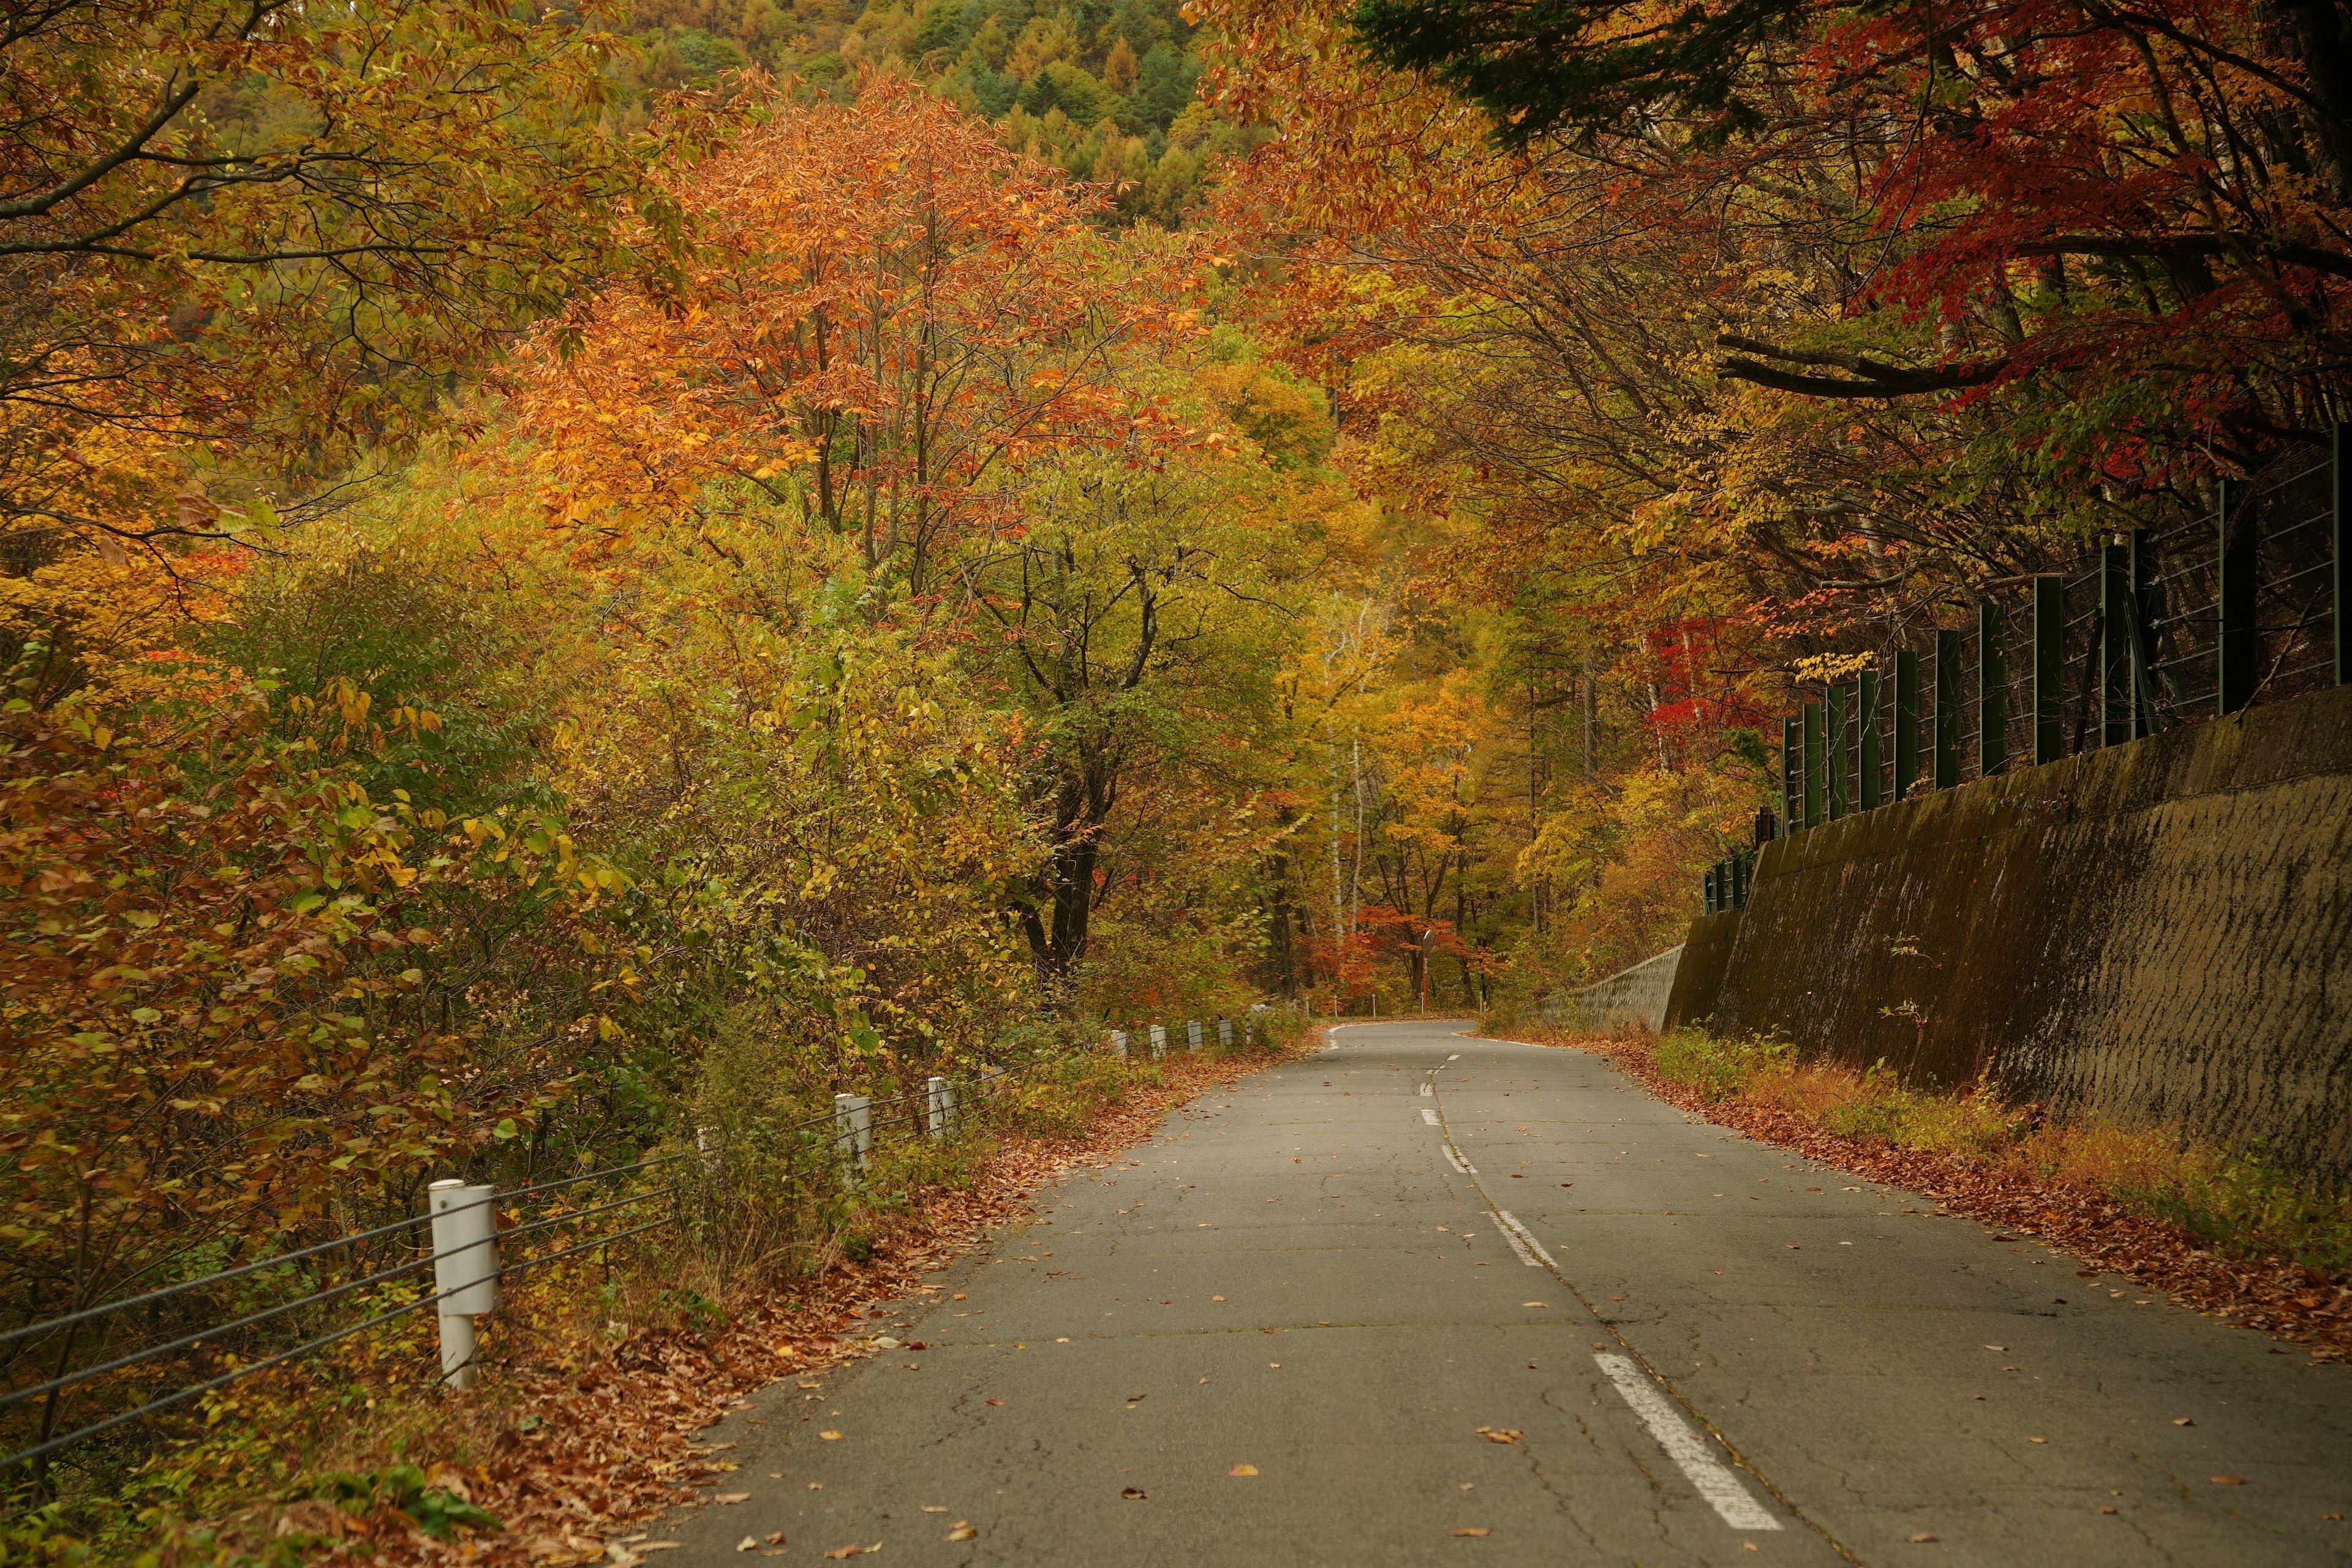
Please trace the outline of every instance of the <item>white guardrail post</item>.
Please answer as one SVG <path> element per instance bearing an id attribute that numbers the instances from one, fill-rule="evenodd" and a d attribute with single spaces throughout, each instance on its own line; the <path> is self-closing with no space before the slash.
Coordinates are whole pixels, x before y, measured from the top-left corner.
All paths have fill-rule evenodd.
<path id="1" fill-rule="evenodd" d="M 868 1096 L 837 1093 L 834 1096 L 835 1108 L 836 1148 L 853 1180 L 865 1170 L 872 1145 L 871 1100 Z"/>
<path id="2" fill-rule="evenodd" d="M 1166 1030 L 1163 1025 L 1154 1024 L 1149 1027 L 1149 1042 L 1151 1059 L 1157 1060 L 1163 1056 L 1166 1047 Z"/>
<path id="3" fill-rule="evenodd" d="M 445 1381 L 455 1390 L 470 1389 L 475 1380 L 476 1339 L 474 1317 L 498 1310 L 500 1300 L 494 1188 L 451 1178 L 431 1183 L 427 1189 L 433 1247 L 441 1361 Z"/>
<path id="4" fill-rule="evenodd" d="M 926 1121 L 928 1135 L 934 1140 L 945 1139 L 952 1128 L 957 1110 L 954 1087 L 947 1078 L 932 1075 L 927 1079 Z"/>
<path id="5" fill-rule="evenodd" d="M 1188 1052 L 1198 1053 L 1203 1042 L 1203 1030 L 1202 1023 L 1196 1020 L 1189 1020 L 1185 1026 Z"/>
<path id="6" fill-rule="evenodd" d="M 1109 1037 L 1109 1047 L 1112 1056 L 1121 1060 L 1127 1059 L 1129 1055 L 1129 1037 L 1127 1031 L 1119 1029 L 1112 1029 L 1108 1032 Z"/>
<path id="7" fill-rule="evenodd" d="M 1221 1016 L 1217 1021 L 1218 1042 L 1220 1048 L 1230 1049 L 1234 1044 L 1234 1035 L 1233 1021 L 1229 1018 Z"/>

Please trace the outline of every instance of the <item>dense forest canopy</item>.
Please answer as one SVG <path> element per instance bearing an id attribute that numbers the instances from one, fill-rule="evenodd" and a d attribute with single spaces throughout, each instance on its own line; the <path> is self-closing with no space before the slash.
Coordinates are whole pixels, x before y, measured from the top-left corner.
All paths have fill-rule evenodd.
<path id="1" fill-rule="evenodd" d="M 761 1107 L 1092 1041 L 1105 1022 L 1309 998 L 1317 1008 L 1521 1006 L 1679 941 L 1700 881 L 1778 797 L 1777 724 L 1799 690 L 1913 646 L 2122 530 L 2204 517 L 2221 484 L 2324 448 L 2346 407 L 2349 41 L 2341 5 L 1998 0 L 1957 12 L 1909 4 L 1167 0 L 641 0 L 636 5 L 70 0 L 12 6 L 0 49 L 0 656 L 7 667 L 0 1142 L 11 1160 L 0 1291 L 56 1305 L 395 1199 L 443 1163 L 613 1158 Z"/>

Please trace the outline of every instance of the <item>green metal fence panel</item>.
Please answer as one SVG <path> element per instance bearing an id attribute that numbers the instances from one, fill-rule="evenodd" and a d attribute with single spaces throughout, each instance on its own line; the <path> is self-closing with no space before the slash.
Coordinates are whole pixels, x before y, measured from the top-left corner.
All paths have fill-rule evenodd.
<path id="1" fill-rule="evenodd" d="M 2352 425 L 2341 422 L 2335 425 L 2331 486 L 2333 592 L 2331 626 L 2336 684 L 2352 684 L 2352 640 L 2346 634 L 2347 610 L 2352 610 L 2352 559 L 2347 559 L 2347 536 L 2352 534 L 2347 523 L 2347 488 L 2346 471 L 2347 458 L 2352 458 Z"/>
<path id="2" fill-rule="evenodd" d="M 1830 687 L 1825 695 L 1826 816 L 1833 822 L 1849 815 L 1848 773 L 1851 745 L 1847 689 L 1843 683 Z"/>
<path id="3" fill-rule="evenodd" d="M 2102 745 L 2117 745 L 2132 739 L 2129 633 L 2133 619 L 2130 604 L 2127 547 L 2111 542 L 2100 547 L 2100 606 L 2097 661 Z"/>
<path id="4" fill-rule="evenodd" d="M 2161 591 L 2153 531 L 2138 527 L 2127 534 L 2129 593 L 2126 602 L 2127 609 L 2128 679 L 2131 695 L 2131 732 L 2135 740 L 2155 734 L 2158 721 L 2155 703 L 2153 629 L 2160 613 Z"/>
<path id="5" fill-rule="evenodd" d="M 2253 517 L 2247 503 L 2247 487 L 2242 481 L 2226 480 L 2220 485 L 2218 589 L 2217 700 L 2219 712 L 2226 715 L 2241 710 L 2251 703 L 2258 679 L 2259 637 L 2256 619 L 2257 548 Z"/>
<path id="6" fill-rule="evenodd" d="M 2036 765 L 2056 761 L 2063 756 L 2064 738 L 2063 721 L 2063 680 L 2064 580 L 2062 574 L 2037 574 L 2032 585 L 2032 652 L 2033 756 Z"/>
<path id="7" fill-rule="evenodd" d="M 1884 804 L 1881 775 L 1883 723 L 1880 712 L 1879 675 L 1874 671 L 1865 671 L 1860 676 L 1857 720 L 1859 733 L 1860 781 L 1860 805 L 1863 810 L 1875 809 Z"/>
<path id="8" fill-rule="evenodd" d="M 2005 620 L 2000 607 L 1988 604 L 1979 605 L 1978 626 L 1979 646 L 1978 685 L 1979 776 L 1990 776 L 2005 772 L 2007 761 L 2007 695 Z"/>
<path id="9" fill-rule="evenodd" d="M 1822 710 L 1820 703 L 1805 703 L 1802 710 L 1802 751 L 1804 765 L 1803 788 L 1803 825 L 1810 829 L 1822 822 Z"/>
<path id="10" fill-rule="evenodd" d="M 1781 755 L 1782 832 L 1791 831 L 1801 826 L 1802 754 L 1801 719 L 1795 714 L 1783 718 Z"/>
<path id="11" fill-rule="evenodd" d="M 1919 755 L 1918 749 L 1920 706 L 1918 658 L 1915 652 L 1898 651 L 1895 658 L 1895 679 L 1894 757 L 1894 796 L 1898 801 L 1907 797 L 1919 776 Z"/>
<path id="12" fill-rule="evenodd" d="M 1955 630 L 1939 630 L 1936 635 L 1932 760 L 1934 789 L 1956 787 L 1960 781 L 1961 689 L 1962 634 Z"/>

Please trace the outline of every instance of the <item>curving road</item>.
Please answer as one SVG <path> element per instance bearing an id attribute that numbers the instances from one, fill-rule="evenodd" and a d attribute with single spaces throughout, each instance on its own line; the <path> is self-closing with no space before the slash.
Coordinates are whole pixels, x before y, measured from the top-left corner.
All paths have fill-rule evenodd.
<path id="1" fill-rule="evenodd" d="M 1326 1051 L 1198 1101 L 1129 1156 L 1041 1193 L 1036 1219 L 949 1269 L 873 1331 L 924 1344 L 764 1392 L 719 1430 L 748 1500 L 681 1514 L 652 1538 L 682 1543 L 649 1565 L 745 1563 L 763 1551 L 806 1562 L 854 1543 L 912 1564 L 1862 1563 L 2268 1564 L 2351 1561 L 2352 1460 L 2352 1373 L 2133 1293 L 2122 1279 L 2078 1277 L 2075 1259 L 1933 1211 L 1933 1205 L 1687 1119 L 1585 1053 L 1459 1037 L 1436 1021 L 1347 1027 Z"/>

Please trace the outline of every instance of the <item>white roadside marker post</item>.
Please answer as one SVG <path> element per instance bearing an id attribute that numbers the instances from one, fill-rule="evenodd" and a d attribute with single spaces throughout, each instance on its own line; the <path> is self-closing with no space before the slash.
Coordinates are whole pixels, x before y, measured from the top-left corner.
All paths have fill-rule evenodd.
<path id="1" fill-rule="evenodd" d="M 1129 1056 L 1129 1037 L 1127 1031 L 1119 1029 L 1111 1029 L 1109 1033 L 1109 1044 L 1112 1057 L 1124 1061 Z"/>
<path id="2" fill-rule="evenodd" d="M 836 1147 L 854 1182 L 865 1169 L 872 1144 L 870 1096 L 837 1093 L 834 1096 L 835 1105 Z"/>
<path id="3" fill-rule="evenodd" d="M 1151 1058 L 1156 1060 L 1163 1056 L 1166 1047 L 1166 1031 L 1164 1026 L 1157 1024 L 1150 1025 L 1149 1038 Z"/>
<path id="4" fill-rule="evenodd" d="M 932 1075 L 927 1081 L 926 1115 L 928 1135 L 935 1141 L 945 1138 L 950 1130 L 955 1113 L 954 1089 L 948 1079 Z"/>
<path id="5" fill-rule="evenodd" d="M 427 1190 L 433 1247 L 441 1361 L 445 1380 L 451 1388 L 463 1391 L 474 1385 L 476 1348 L 474 1316 L 496 1310 L 501 1302 L 493 1187 L 450 1178 L 432 1183 Z"/>
<path id="6" fill-rule="evenodd" d="M 1187 1047 L 1190 1052 L 1197 1053 L 1202 1045 L 1203 1037 L 1202 1025 L 1197 1019 L 1186 1023 Z"/>

